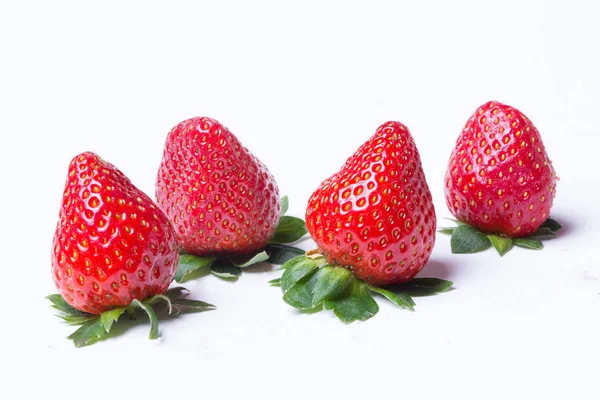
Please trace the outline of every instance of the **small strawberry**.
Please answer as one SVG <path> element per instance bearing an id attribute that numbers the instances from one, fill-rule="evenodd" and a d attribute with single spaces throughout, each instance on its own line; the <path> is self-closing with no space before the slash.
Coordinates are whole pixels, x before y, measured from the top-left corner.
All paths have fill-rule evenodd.
<path id="1" fill-rule="evenodd" d="M 467 122 L 450 157 L 448 168 L 445 179 L 445 192 L 446 202 L 452 214 L 460 221 L 486 234 L 496 235 L 500 238 L 518 238 L 534 234 L 548 219 L 555 194 L 557 179 L 553 166 L 547 154 L 539 132 L 530 120 L 521 112 L 515 108 L 498 102 L 491 101 L 478 108 Z M 510 248 L 509 241 L 504 240 L 505 248 Z"/>
<path id="2" fill-rule="evenodd" d="M 310 197 L 306 212 L 307 228 L 322 254 L 312 254 L 295 258 L 282 266 L 285 270 L 281 280 L 273 282 L 281 285 L 285 300 L 294 307 L 308 309 L 322 305 L 326 309 L 331 309 L 345 322 L 367 319 L 377 311 L 377 305 L 369 295 L 369 291 L 379 292 L 400 306 L 412 310 L 414 303 L 409 295 L 416 287 L 427 288 L 424 294 L 432 294 L 449 289 L 452 283 L 433 278 L 413 279 L 429 259 L 435 242 L 436 217 L 431 195 L 425 178 L 417 148 L 407 127 L 401 123 L 391 121 L 380 126 L 372 137 L 365 143 L 346 161 L 341 170 L 325 180 Z M 401 293 L 397 294 L 375 286 L 404 283 Z"/>
<path id="3" fill-rule="evenodd" d="M 50 298 L 59 309 L 69 315 L 76 315 L 79 323 L 100 320 L 97 315 L 117 309 L 143 305 L 145 301 L 166 292 L 173 278 L 179 256 L 175 234 L 169 221 L 148 196 L 135 187 L 121 171 L 91 152 L 86 152 L 74 157 L 70 164 L 53 242 L 52 261 L 52 277 L 62 299 L 55 296 Z M 102 332 L 83 338 L 84 344 L 101 336 Z M 116 312 L 112 315 L 117 319 L 120 313 Z"/>
<path id="4" fill-rule="evenodd" d="M 156 196 L 158 205 L 173 223 L 180 246 L 185 252 L 198 255 L 213 254 L 248 254 L 263 248 L 274 233 L 278 223 L 281 209 L 278 187 L 273 177 L 262 162 L 250 153 L 229 130 L 214 119 L 203 117 L 197 117 L 181 122 L 168 133 L 156 183 Z"/>

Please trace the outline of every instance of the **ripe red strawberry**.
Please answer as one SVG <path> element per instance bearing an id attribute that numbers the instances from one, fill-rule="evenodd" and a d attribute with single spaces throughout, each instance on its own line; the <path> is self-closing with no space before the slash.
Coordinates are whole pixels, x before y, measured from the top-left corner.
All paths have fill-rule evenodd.
<path id="1" fill-rule="evenodd" d="M 392 121 L 384 124 L 377 129 L 376 133 L 349 158 L 339 172 L 326 179 L 310 197 L 306 213 L 307 229 L 330 264 L 350 267 L 358 278 L 377 285 L 397 283 L 410 280 L 420 271 L 430 257 L 435 241 L 436 216 L 431 196 L 422 168 L 419 154 L 408 128 L 401 123 Z"/>
<path id="2" fill-rule="evenodd" d="M 447 205 L 452 213 L 457 219 L 485 232 L 502 234 L 511 237 L 521 237 L 535 232 L 549 216 L 555 192 L 557 179 L 538 130 L 526 116 L 514 107 L 491 101 L 478 108 L 466 124 L 451 155 L 445 179 L 445 192 Z"/>
<path id="3" fill-rule="evenodd" d="M 166 291 L 173 278 L 179 255 L 174 231 L 167 217 L 158 209 L 150 198 L 134 186 L 122 172 L 92 152 L 86 152 L 74 157 L 70 164 L 53 243 L 52 260 L 52 276 L 61 296 L 75 309 L 93 314 L 99 314 L 112 308 L 129 306 L 134 299 L 141 300 Z"/>
<path id="4" fill-rule="evenodd" d="M 281 205 L 277 184 L 263 163 L 250 153 L 228 129 L 215 120 L 207 117 L 197 117 L 181 122 L 168 133 L 156 183 L 156 193 L 157 203 L 173 223 L 180 246 L 185 252 L 198 255 L 228 253 L 247 254 L 264 247 L 273 234 L 278 224 Z"/>

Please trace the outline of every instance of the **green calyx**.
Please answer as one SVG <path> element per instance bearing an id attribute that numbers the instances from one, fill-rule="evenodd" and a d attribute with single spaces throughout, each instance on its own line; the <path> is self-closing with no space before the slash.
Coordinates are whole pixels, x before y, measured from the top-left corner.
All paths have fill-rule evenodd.
<path id="1" fill-rule="evenodd" d="M 504 256 L 508 252 L 515 246 L 527 249 L 538 250 L 544 249 L 542 241 L 557 238 L 556 232 L 563 227 L 555 220 L 548 218 L 540 227 L 537 231 L 527 236 L 518 238 L 512 238 L 501 235 L 485 233 L 474 228 L 459 221 L 453 220 L 459 226 L 442 228 L 437 231 L 451 236 L 451 249 L 453 254 L 466 254 L 479 252 L 492 247 L 497 251 L 500 256 Z"/>
<path id="2" fill-rule="evenodd" d="M 53 294 L 46 297 L 52 302 L 54 308 L 60 312 L 57 316 L 61 318 L 69 325 L 80 326 L 75 332 L 68 336 L 74 343 L 76 347 L 86 346 L 108 337 L 112 327 L 125 312 L 134 320 L 140 311 L 147 315 L 151 324 L 149 339 L 157 339 L 159 335 L 157 311 L 153 308 L 159 304 L 165 305 L 164 310 L 167 314 L 186 312 L 193 312 L 214 309 L 214 305 L 201 301 L 186 298 L 188 291 L 182 287 L 176 287 L 168 290 L 163 294 L 156 295 L 143 300 L 134 299 L 128 307 L 119 307 L 106 311 L 99 315 L 90 314 L 78 310 L 69 305 L 60 294 Z"/>
<path id="3" fill-rule="evenodd" d="M 299 255 L 304 254 L 304 250 L 288 245 L 297 241 L 307 234 L 307 229 L 304 221 L 299 218 L 285 215 L 289 206 L 288 196 L 283 196 L 281 200 L 281 213 L 277 228 L 265 248 L 253 254 L 241 256 L 237 255 L 211 256 L 199 256 L 185 253 L 181 254 L 175 277 L 176 282 L 181 283 L 202 275 L 204 271 L 208 271 L 214 275 L 226 280 L 237 280 L 244 269 L 266 261 L 272 264 L 281 265 L 290 259 Z"/>
<path id="4" fill-rule="evenodd" d="M 323 310 L 332 310 L 337 317 L 344 323 L 350 323 L 357 320 L 364 321 L 370 318 L 378 312 L 379 308 L 377 303 L 372 296 L 373 293 L 378 293 L 400 307 L 414 312 L 415 304 L 412 297 L 438 294 L 450 290 L 452 286 L 452 282 L 436 278 L 416 278 L 402 284 L 382 288 L 367 283 L 357 278 L 349 269 L 328 264 L 324 257 L 300 255 L 288 261 L 281 266 L 283 273 L 281 277 L 270 281 L 271 285 L 280 287 L 283 293 L 283 300 L 296 309 L 311 312 Z"/>

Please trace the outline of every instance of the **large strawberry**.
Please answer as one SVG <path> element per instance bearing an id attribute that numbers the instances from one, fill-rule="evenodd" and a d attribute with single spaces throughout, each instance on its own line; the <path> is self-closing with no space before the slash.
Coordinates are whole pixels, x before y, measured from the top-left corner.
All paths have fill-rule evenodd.
<path id="1" fill-rule="evenodd" d="M 112 312 L 111 322 L 117 319 L 122 311 L 131 306 L 144 308 L 148 312 L 148 306 L 165 293 L 173 279 L 179 256 L 175 234 L 169 221 L 148 196 L 134 186 L 128 178 L 114 166 L 93 153 L 87 152 L 74 157 L 70 164 L 53 243 L 52 257 L 52 277 L 60 294 L 50 298 L 60 310 L 77 317 L 78 321 L 98 323 L 97 315 L 107 312 Z M 104 325 L 105 329 L 80 339 L 80 345 L 100 338 L 109 328 Z"/>
<path id="2" fill-rule="evenodd" d="M 234 134 L 216 120 L 206 117 L 196 117 L 184 121 L 175 126 L 167 136 L 156 182 L 156 193 L 157 203 L 171 221 L 175 229 L 178 241 L 185 254 L 175 279 L 180 282 L 185 275 L 198 268 L 215 264 L 218 255 L 222 259 L 211 270 L 221 276 L 234 277 L 230 272 L 241 271 L 224 258 L 233 255 L 234 264 L 243 267 L 266 259 L 270 256 L 265 252 L 255 253 L 264 249 L 268 242 L 286 243 L 294 241 L 307 232 L 303 221 L 293 217 L 280 217 L 284 212 L 277 185 L 274 178 L 263 163 L 241 144 Z M 275 234 L 278 226 L 282 232 L 292 231 L 296 234 L 286 237 Z"/>
<path id="3" fill-rule="evenodd" d="M 413 279 L 429 259 L 435 242 L 436 215 L 416 145 L 407 127 L 399 122 L 390 121 L 380 126 L 372 137 L 365 143 L 346 161 L 341 170 L 325 180 L 310 197 L 306 212 L 307 229 L 318 246 L 319 253 L 297 258 L 284 265 L 285 272 L 279 282 L 284 292 L 284 300 L 299 308 L 313 308 L 322 304 L 325 308 L 332 308 L 342 320 L 366 319 L 376 312 L 376 304 L 368 294 L 369 290 L 379 292 L 403 307 L 411 309 L 414 304 L 408 295 L 416 287 L 435 293 L 449 288 L 452 283 L 430 278 L 425 280 Z M 399 295 L 377 286 L 404 283 Z M 350 303 L 362 305 L 355 307 L 346 307 Z"/>
<path id="4" fill-rule="evenodd" d="M 554 237 L 552 231 L 561 227 L 552 220 L 548 221 L 556 189 L 557 178 L 539 132 L 531 121 L 518 109 L 498 102 L 490 101 L 479 107 L 467 122 L 450 157 L 445 179 L 445 194 L 448 207 L 457 220 L 473 228 L 461 228 L 467 235 L 463 241 L 455 237 L 453 249 L 459 252 L 468 252 L 485 248 L 492 244 L 503 254 L 514 244 L 537 248 L 542 246 L 528 240 L 534 239 L 530 235 Z M 480 248 L 464 245 L 464 241 L 472 243 L 480 243 Z M 471 235 L 475 230 L 479 231 L 479 242 Z M 482 235 L 488 235 L 491 243 Z M 510 240 L 524 237 L 529 239 Z M 538 230 L 545 223 L 543 231 Z"/>

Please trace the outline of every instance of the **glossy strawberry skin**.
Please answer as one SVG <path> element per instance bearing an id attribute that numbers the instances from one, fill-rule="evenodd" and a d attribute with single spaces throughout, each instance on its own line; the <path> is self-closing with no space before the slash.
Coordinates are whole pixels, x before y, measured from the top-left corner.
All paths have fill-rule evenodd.
<path id="1" fill-rule="evenodd" d="M 526 116 L 514 107 L 491 101 L 478 108 L 466 124 L 451 155 L 445 178 L 445 198 L 449 209 L 457 219 L 485 232 L 498 233 L 511 237 L 519 237 L 535 232 L 549 216 L 555 193 L 557 179 L 538 130 Z"/>
<path id="2" fill-rule="evenodd" d="M 87 152 L 74 157 L 70 164 L 53 242 L 52 261 L 52 274 L 54 282 L 63 298 L 76 309 L 95 314 L 117 307 L 128 306 L 134 298 L 139 300 L 165 292 L 173 279 L 179 256 L 175 233 L 167 218 L 148 196 L 135 187 L 125 175 L 111 164 L 103 160 L 94 153 Z"/>
<path id="3" fill-rule="evenodd" d="M 423 267 L 429 258 L 435 243 L 436 216 L 431 196 L 422 168 L 419 154 L 413 139 L 407 127 L 399 122 L 390 121 L 380 126 L 374 135 L 349 158 L 339 172 L 326 179 L 310 197 L 306 213 L 306 219 L 308 231 L 329 263 L 350 267 L 358 278 L 378 286 L 411 280 Z"/>
<path id="4" fill-rule="evenodd" d="M 156 196 L 158 204 L 173 223 L 180 245 L 185 252 L 199 255 L 208 254 L 231 253 L 246 254 L 263 248 L 277 227 L 281 207 L 278 188 L 274 178 L 263 163 L 250 153 L 228 129 L 215 120 L 207 117 L 195 117 L 182 122 L 173 128 L 168 135 L 156 182 Z"/>

